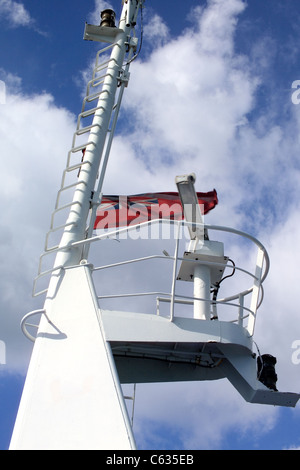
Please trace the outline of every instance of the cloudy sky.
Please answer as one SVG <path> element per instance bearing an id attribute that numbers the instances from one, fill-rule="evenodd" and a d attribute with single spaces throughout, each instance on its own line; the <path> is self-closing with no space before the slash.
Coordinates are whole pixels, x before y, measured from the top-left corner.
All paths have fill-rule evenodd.
<path id="1" fill-rule="evenodd" d="M 175 191 L 174 179 L 177 174 L 193 172 L 197 175 L 196 190 L 201 191 L 217 190 L 220 204 L 206 218 L 207 223 L 233 226 L 246 231 L 259 238 L 268 250 L 271 260 L 271 270 L 265 285 L 265 299 L 258 316 L 255 338 L 262 352 L 272 353 L 278 360 L 278 388 L 283 391 L 300 391 L 300 320 L 297 303 L 300 227 L 300 91 L 299 49 L 300 31 L 300 6 L 298 1 L 244 0 L 145 0 L 143 49 L 132 66 L 130 84 L 126 91 L 103 191 L 109 194 L 132 194 L 154 191 Z M 19 323 L 25 313 L 43 306 L 43 299 L 31 297 L 32 286 L 66 160 L 87 80 L 98 46 L 82 39 L 85 20 L 97 25 L 101 9 L 111 5 L 119 17 L 122 0 L 22 1 L 0 0 L 0 134 L 2 165 L 0 190 L 1 212 L 0 248 L 2 263 L 0 282 L 0 340 L 6 347 L 5 364 L 0 365 L 0 449 L 7 449 L 32 348 L 20 331 Z M 226 380 L 218 383 L 158 384 L 137 386 L 134 428 L 138 447 L 144 449 L 290 449 L 300 447 L 299 410 L 247 404 Z M 226 254 L 231 255 L 231 247 L 226 245 Z"/>

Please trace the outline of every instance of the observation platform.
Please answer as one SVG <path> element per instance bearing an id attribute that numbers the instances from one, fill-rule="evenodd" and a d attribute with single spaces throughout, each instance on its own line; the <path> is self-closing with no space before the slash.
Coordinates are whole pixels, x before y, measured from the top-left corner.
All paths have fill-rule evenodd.
<path id="1" fill-rule="evenodd" d="M 205 229 L 209 235 L 216 232 L 224 237 L 229 245 L 229 238 L 234 237 L 232 252 L 238 259 L 243 252 L 249 254 L 244 266 L 238 262 L 229 262 L 229 258 L 219 252 L 210 257 L 204 249 L 201 256 L 201 248 L 196 256 L 186 251 L 187 241 L 182 234 L 189 224 L 184 221 L 168 221 L 161 219 L 134 226 L 107 231 L 82 242 L 75 242 L 75 246 L 90 244 L 92 256 L 108 259 L 113 252 L 112 262 L 98 266 L 82 260 L 80 265 L 66 268 L 55 267 L 56 272 L 64 271 L 64 283 L 71 275 L 75 284 L 80 286 L 80 271 L 84 270 L 90 281 L 91 294 L 97 299 L 99 317 L 107 344 L 111 350 L 121 383 L 165 382 L 228 379 L 248 402 L 287 406 L 295 406 L 300 396 L 296 393 L 280 392 L 264 385 L 260 380 L 257 363 L 260 352 L 253 348 L 253 337 L 258 309 L 263 301 L 263 283 L 269 271 L 269 258 L 266 250 L 258 240 L 243 232 L 231 228 L 205 224 Z M 187 277 L 184 281 L 179 274 L 186 271 L 186 264 L 209 266 L 213 273 L 210 298 L 196 298 L 194 293 L 189 292 L 193 283 Z M 195 304 L 200 302 L 208 304 L 210 319 L 195 318 Z M 227 278 L 231 278 L 225 290 L 226 296 L 220 299 L 215 295 L 214 286 Z M 22 326 L 24 333 L 34 341 L 34 336 L 29 330 L 35 325 L 29 324 L 30 313 L 24 319 Z M 174 228 L 166 238 L 158 238 L 154 226 L 161 231 L 166 226 Z M 120 260 L 119 250 L 129 255 L 141 251 L 144 255 Z M 45 270 L 36 280 L 35 285 L 46 276 L 52 274 L 54 270 Z M 115 250 L 105 250 L 106 243 L 114 243 Z M 173 245 L 174 255 L 169 255 L 170 245 Z M 154 253 L 149 250 L 149 243 L 155 249 Z M 250 268 L 250 258 L 255 260 Z M 54 325 L 61 330 L 55 319 Z M 149 290 L 142 289 L 144 283 Z M 241 290 L 233 291 L 238 287 L 242 286 Z M 129 309 L 124 310 L 124 302 Z M 36 296 L 46 291 L 41 290 Z M 49 322 L 53 321 L 49 315 Z"/>

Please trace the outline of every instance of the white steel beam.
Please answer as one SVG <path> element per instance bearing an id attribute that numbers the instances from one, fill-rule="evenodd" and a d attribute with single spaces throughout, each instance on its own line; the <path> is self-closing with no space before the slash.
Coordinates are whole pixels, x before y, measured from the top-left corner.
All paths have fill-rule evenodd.
<path id="1" fill-rule="evenodd" d="M 84 163 L 81 167 L 79 180 L 75 190 L 69 214 L 54 265 L 55 270 L 51 277 L 43 312 L 30 364 L 11 442 L 10 449 L 71 449 L 134 449 L 135 445 L 112 354 L 104 336 L 96 298 L 88 266 L 80 263 L 82 256 L 82 245 L 70 247 L 73 242 L 79 242 L 85 239 L 87 222 L 91 208 L 92 197 L 96 184 L 115 101 L 117 89 L 123 69 L 127 48 L 136 48 L 135 40 L 130 46 L 130 33 L 135 24 L 137 13 L 144 1 L 125 0 L 118 28 L 113 30 L 110 36 L 114 44 L 84 154 Z M 97 36 L 99 29 L 95 26 L 92 33 Z M 107 29 L 100 27 L 101 35 Z"/>
<path id="2" fill-rule="evenodd" d="M 88 265 L 83 265 L 66 269 L 55 297 L 49 305 L 47 315 L 51 322 L 43 315 L 32 356 L 10 446 L 10 450 L 91 450 L 136 449 L 131 427 L 110 348 L 104 337 L 102 323 Z"/>

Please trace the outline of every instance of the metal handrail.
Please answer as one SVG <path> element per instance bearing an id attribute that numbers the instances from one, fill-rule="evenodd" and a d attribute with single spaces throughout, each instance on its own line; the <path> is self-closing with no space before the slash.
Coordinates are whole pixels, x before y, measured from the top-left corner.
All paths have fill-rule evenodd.
<path id="1" fill-rule="evenodd" d="M 259 240 L 245 232 L 228 227 L 224 226 L 220 226 L 205 224 L 191 223 L 184 221 L 179 221 L 163 219 L 156 219 L 141 223 L 138 225 L 134 225 L 121 228 L 105 233 L 101 235 L 97 235 L 83 240 L 77 241 L 69 245 L 65 245 L 56 247 L 47 253 L 43 253 L 42 256 L 47 254 L 54 253 L 75 247 L 86 245 L 102 240 L 112 238 L 119 234 L 121 234 L 141 228 L 145 227 L 152 224 L 160 224 L 167 223 L 172 225 L 176 223 L 185 226 L 191 225 L 204 227 L 203 226 L 209 230 L 216 230 L 231 233 L 247 238 L 259 247 L 263 251 L 265 260 L 265 269 L 261 279 L 263 283 L 268 274 L 270 265 L 269 256 L 265 248 Z M 164 256 L 161 258 L 169 258 Z M 237 269 L 243 270 L 241 268 L 236 268 Z"/>
<path id="2" fill-rule="evenodd" d="M 264 270 L 261 277 L 239 266 L 235 266 L 235 269 L 247 274 L 254 279 L 254 283 L 258 284 L 257 301 L 251 309 L 244 305 L 244 297 L 254 292 L 254 286 L 243 291 L 220 300 L 208 300 L 199 298 L 195 298 L 191 296 L 183 296 L 175 295 L 176 271 L 177 262 L 185 258 L 178 257 L 178 248 L 179 236 L 177 236 L 175 252 L 174 256 L 153 255 L 132 259 L 94 268 L 94 271 L 127 265 L 133 263 L 152 260 L 153 259 L 164 259 L 173 260 L 174 264 L 171 293 L 162 294 L 168 297 L 165 301 L 171 302 L 170 317 L 171 322 L 174 317 L 174 304 L 181 303 L 180 299 L 184 299 L 191 304 L 196 300 L 206 301 L 213 305 L 225 305 L 237 307 L 239 310 L 237 319 L 231 321 L 242 324 L 244 319 L 250 317 L 255 319 L 257 310 L 262 303 L 263 295 L 262 283 L 265 279 L 269 270 L 269 258 L 267 252 L 262 244 L 253 236 L 239 230 L 227 227 L 208 225 L 204 225 L 207 229 L 227 232 L 235 234 L 246 238 L 253 242 L 263 254 L 263 259 L 265 262 Z M 139 293 L 113 294 L 106 296 L 99 296 L 99 299 L 116 298 L 138 296 L 153 295 L 157 292 Z M 92 238 L 99 240 L 120 234 L 125 229 L 118 229 L 118 230 L 97 236 Z M 220 263 L 205 261 L 204 264 L 218 266 L 225 266 Z M 172 223 L 178 223 L 178 227 L 186 224 L 186 222 L 178 221 L 172 221 Z M 252 326 L 248 328 L 251 335 L 254 328 L 254 320 Z M 195 263 L 200 261 L 184 259 L 186 261 Z M 145 225 L 153 223 L 152 220 L 140 225 Z M 231 303 L 235 299 L 239 299 L 239 303 Z M 134 227 L 126 227 L 125 230 L 130 230 Z M 261 291 L 261 299 L 258 298 Z M 159 223 L 164 222 L 160 219 Z"/>
<path id="3" fill-rule="evenodd" d="M 158 295 L 170 296 L 170 298 L 164 297 L 157 297 L 157 301 L 172 303 L 172 293 L 159 292 L 155 291 L 152 292 L 138 292 L 134 293 L 114 294 L 103 295 L 97 296 L 98 300 L 125 298 L 138 297 Z M 198 297 L 186 296 L 177 294 L 174 298 L 174 303 L 189 305 L 193 305 L 195 300 L 205 302 L 230 306 L 240 308 L 240 304 L 237 304 L 229 302 L 225 299 L 213 301 L 209 299 L 200 298 Z M 243 309 L 249 313 L 241 318 L 243 319 L 248 318 L 250 314 L 253 314 L 253 311 L 247 307 L 244 306 Z M 233 323 L 240 321 L 240 315 L 237 319 L 227 321 Z"/>
<path id="4" fill-rule="evenodd" d="M 263 293 L 262 285 L 269 271 L 269 257 L 267 251 L 259 240 L 245 232 L 229 227 L 205 224 L 206 229 L 212 231 L 218 231 L 231 233 L 240 236 L 249 240 L 261 251 L 261 266 L 259 266 L 258 274 L 249 271 L 239 266 L 235 266 L 235 269 L 250 276 L 254 282 L 253 286 L 243 291 L 219 300 L 207 300 L 213 305 L 231 305 L 239 308 L 239 314 L 237 320 L 241 324 L 244 319 L 250 316 L 252 323 L 249 327 L 249 334 L 253 334 L 255 320 L 257 310 L 262 303 Z M 185 258 L 178 256 L 179 236 L 179 231 L 184 226 L 192 225 L 185 221 L 159 219 L 144 222 L 138 225 L 134 225 L 120 228 L 70 244 L 65 246 L 57 247 L 50 252 L 53 253 L 79 246 L 88 246 L 92 243 L 117 236 L 123 233 L 128 232 L 155 224 L 162 224 L 177 225 L 177 234 L 174 240 L 176 241 L 175 252 L 173 256 L 157 255 L 153 255 L 132 259 L 97 267 L 93 267 L 94 272 L 110 268 L 124 266 L 129 264 L 152 260 L 153 259 L 165 259 L 173 262 L 173 271 L 171 292 L 166 294 L 157 292 L 156 295 L 167 295 L 171 304 L 170 309 L 170 320 L 172 321 L 174 317 L 174 306 L 182 296 L 178 296 L 175 291 L 176 281 L 177 265 L 178 261 L 182 261 Z M 99 299 L 125 297 L 147 295 L 154 295 L 155 292 L 146 293 L 136 293 L 118 294 L 106 296 L 99 296 Z M 243 305 L 245 296 L 251 293 L 256 296 L 253 305 L 249 308 Z M 35 281 L 35 284 L 40 277 L 57 270 L 57 267 L 52 270 L 41 272 Z M 225 267 L 220 263 L 216 263 L 212 261 L 205 261 L 204 264 Z M 192 297 L 186 297 L 191 302 L 198 300 L 205 300 Z M 185 259 L 185 262 L 195 263 L 200 261 Z M 239 299 L 239 303 L 232 303 L 235 299 Z M 203 224 L 192 224 L 199 226 L 203 227 Z M 262 297 L 259 299 L 260 293 Z M 246 315 L 242 312 L 247 312 Z"/>
<path id="5" fill-rule="evenodd" d="M 133 225 L 124 227 L 110 231 L 103 234 L 91 237 L 87 239 L 78 241 L 73 243 L 70 247 L 81 246 L 79 245 L 87 244 L 106 239 L 113 237 L 117 235 L 135 230 L 138 228 L 142 228 L 152 224 L 156 224 L 157 223 L 162 224 L 167 223 L 172 225 L 177 224 L 184 226 L 193 226 L 201 228 L 205 228 L 208 230 L 213 230 L 226 232 L 235 234 L 248 239 L 254 243 L 259 248 L 263 251 L 266 263 L 265 270 L 262 279 L 264 280 L 267 276 L 269 269 L 270 264 L 269 257 L 267 251 L 262 243 L 257 239 L 253 236 L 245 232 L 230 227 L 206 224 L 202 224 L 189 222 L 182 220 L 154 219 L 156 220 L 152 220 L 143 222 L 138 225 Z"/>
<path id="6" fill-rule="evenodd" d="M 149 255 L 149 256 L 131 259 L 124 261 L 96 267 L 93 268 L 93 271 L 97 271 L 114 267 L 117 267 L 137 262 L 145 261 L 153 259 L 160 259 L 173 260 L 177 259 L 179 261 L 184 261 L 187 263 L 201 264 L 201 261 L 192 259 L 186 259 L 182 257 L 177 256 L 177 257 L 173 256 L 157 255 Z M 235 266 L 235 269 L 244 273 L 255 279 L 259 279 L 255 275 L 250 272 L 238 266 Z M 205 261 L 204 264 L 210 266 L 208 265 L 215 266 L 224 267 L 224 264 L 211 261 Z M 238 296 L 238 294 L 235 295 Z"/>
<path id="7" fill-rule="evenodd" d="M 175 295 L 175 286 L 176 280 L 174 275 L 177 271 L 176 267 L 178 263 L 174 263 L 174 267 L 172 283 L 172 288 L 170 293 L 148 292 L 116 294 L 104 295 L 98 296 L 98 299 L 119 298 L 153 295 L 168 295 L 169 299 L 164 300 L 171 303 L 170 312 L 170 319 L 173 320 L 174 316 L 174 303 L 181 303 L 178 298 L 186 298 L 191 305 L 197 300 L 208 302 L 212 305 L 228 305 L 238 307 L 240 308 L 240 304 L 234 304 L 229 301 L 235 300 L 250 294 L 253 290 L 253 287 L 246 290 L 219 300 L 208 300 L 196 297 Z M 149 255 L 149 256 L 132 259 L 98 267 L 93 267 L 93 271 L 97 272 L 98 271 L 111 268 L 123 266 L 130 264 L 157 259 L 161 259 L 177 261 L 183 261 L 191 263 L 199 263 L 199 261 L 193 260 L 187 260 L 181 257 L 156 255 Z M 256 279 L 258 278 L 249 271 L 248 271 L 235 265 L 235 269 L 240 271 Z M 237 321 L 242 318 L 243 319 L 247 318 L 250 313 L 254 314 L 256 313 L 244 306 L 241 309 L 248 311 L 248 315 L 241 317 L 240 315 L 237 320 L 233 320 L 233 322 Z M 210 265 L 223 267 L 224 264 L 205 261 L 205 265 Z M 263 295 L 257 307 L 257 310 L 263 301 Z M 261 290 L 263 293 L 263 289 L 261 285 Z"/>
<path id="8" fill-rule="evenodd" d="M 30 341 L 35 342 L 36 338 L 29 333 L 27 329 L 27 326 L 30 326 L 36 328 L 37 330 L 39 326 L 34 324 L 30 324 L 26 323 L 28 319 L 35 315 L 40 314 L 41 314 L 45 315 L 48 321 L 49 321 L 48 317 L 47 317 L 45 309 L 38 309 L 40 310 L 35 310 L 30 312 L 23 317 L 21 321 L 21 329 L 23 333 Z"/>

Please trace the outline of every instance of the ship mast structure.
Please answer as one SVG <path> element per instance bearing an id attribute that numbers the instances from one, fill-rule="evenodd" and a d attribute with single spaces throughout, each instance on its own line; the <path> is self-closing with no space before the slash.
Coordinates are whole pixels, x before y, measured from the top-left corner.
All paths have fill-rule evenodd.
<path id="1" fill-rule="evenodd" d="M 141 383 L 214 380 L 227 378 L 247 402 L 294 407 L 300 397 L 298 393 L 276 391 L 275 358 L 268 354 L 255 353 L 253 337 L 258 307 L 261 302 L 262 285 L 269 271 L 269 258 L 264 246 L 253 236 L 231 228 L 204 224 L 195 189 L 195 174 L 178 175 L 175 180 L 184 211 L 184 220 L 151 220 L 140 224 L 140 229 L 169 224 L 175 229 L 174 254 L 145 255 L 141 257 L 95 267 L 88 261 L 90 246 L 133 232 L 137 227 L 123 227 L 97 235 L 93 234 L 96 211 L 101 201 L 103 182 L 122 99 L 130 77 L 129 68 L 139 51 L 135 28 L 145 0 L 124 0 L 119 25 L 115 26 L 115 13 L 111 10 L 102 11 L 100 26 L 85 24 L 84 39 L 109 44 L 98 53 L 92 79 L 89 83 L 62 179 L 39 267 L 39 273 L 34 284 L 34 295 L 47 294 L 43 308 L 25 315 L 21 324 L 24 334 L 35 342 L 10 446 L 11 450 L 32 449 L 78 449 L 131 450 L 137 448 L 121 385 Z M 154 261 L 171 264 L 170 291 L 99 294 L 96 287 L 95 276 L 110 269 L 136 266 Z M 224 242 L 211 240 L 213 233 L 224 233 L 229 236 L 241 237 L 255 247 L 257 254 L 253 272 L 232 264 L 224 252 Z M 156 310 L 146 313 L 103 308 L 101 303 L 110 298 L 120 299 L 145 298 L 156 295 Z M 250 287 L 218 300 L 219 284 L 237 270 L 251 279 Z M 189 235 L 189 245 L 182 255 L 180 251 L 180 234 L 185 226 Z M 179 295 L 178 284 L 193 287 L 192 295 Z M 235 313 L 230 321 L 223 319 L 219 309 L 224 307 Z M 38 290 L 39 283 L 51 276 L 46 288 Z M 44 269 L 45 260 L 55 258 L 51 268 Z M 38 326 L 32 323 L 34 315 L 41 317 Z M 168 315 L 162 313 L 162 305 L 168 305 Z M 142 276 L 150 272 L 142 267 Z M 191 308 L 190 317 L 184 313 Z"/>

